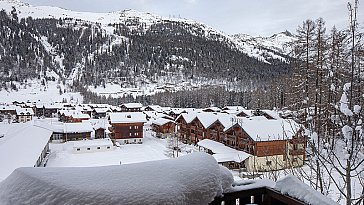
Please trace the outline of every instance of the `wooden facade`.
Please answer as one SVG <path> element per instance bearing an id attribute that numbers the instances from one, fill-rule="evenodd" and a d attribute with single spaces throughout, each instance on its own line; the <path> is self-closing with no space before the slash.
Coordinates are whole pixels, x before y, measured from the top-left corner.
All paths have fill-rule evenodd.
<path id="1" fill-rule="evenodd" d="M 171 121 L 171 122 L 166 123 L 162 125 L 154 124 L 154 122 L 151 126 L 152 130 L 158 134 L 159 133 L 161 134 L 174 133 L 175 129 L 175 123 Z"/>
<path id="2" fill-rule="evenodd" d="M 224 193 L 222 197 L 216 197 L 213 202 L 210 203 L 210 205 L 222 205 L 220 204 L 229 205 L 236 205 L 238 199 L 240 204 L 250 204 L 273 205 L 306 205 L 306 203 L 290 196 L 283 194 L 280 192 L 271 188 L 265 187 L 258 187 L 256 188 L 245 189 L 240 191 L 235 191 Z"/>
<path id="3" fill-rule="evenodd" d="M 204 127 L 197 117 L 188 124 L 183 117 L 179 117 L 176 121 L 180 138 L 185 143 L 194 144 L 203 139 L 210 139 L 221 143 L 237 150 L 243 151 L 252 155 L 254 160 L 250 162 L 250 170 L 265 171 L 275 169 L 282 169 L 290 167 L 302 166 L 305 159 L 306 139 L 300 135 L 299 131 L 293 138 L 282 140 L 256 141 L 248 135 L 246 131 L 237 123 L 225 131 L 223 124 L 217 120 L 205 129 Z M 265 167 L 264 164 L 269 166 L 275 162 L 271 162 L 275 160 L 276 166 L 269 168 Z M 259 161 L 259 167 L 254 165 Z"/>
<path id="4" fill-rule="evenodd" d="M 141 106 L 139 107 L 129 107 L 123 104 L 120 108 L 121 108 L 121 112 L 141 112 Z"/>
<path id="5" fill-rule="evenodd" d="M 53 107 L 49 108 L 44 106 L 40 107 L 35 107 L 35 115 L 38 117 L 45 116 L 43 117 L 50 118 L 57 114 L 58 110 L 58 109 Z"/>
<path id="6" fill-rule="evenodd" d="M 106 137 L 105 133 L 105 129 L 103 128 L 99 128 L 95 130 L 95 137 L 96 139 L 105 138 Z"/>
<path id="7" fill-rule="evenodd" d="M 112 127 L 110 128 L 109 129 L 111 133 L 111 137 L 109 138 L 116 140 L 121 139 L 121 140 L 125 139 L 138 138 L 143 138 L 143 124 L 145 123 L 136 122 L 134 123 L 111 123 Z"/>

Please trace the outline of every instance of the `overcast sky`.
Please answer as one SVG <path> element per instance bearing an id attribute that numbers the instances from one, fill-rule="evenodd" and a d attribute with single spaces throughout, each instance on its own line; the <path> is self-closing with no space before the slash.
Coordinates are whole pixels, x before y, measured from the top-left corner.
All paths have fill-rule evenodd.
<path id="1" fill-rule="evenodd" d="M 335 25 L 339 28 L 345 28 L 348 21 L 347 0 L 22 0 L 35 6 L 42 5 L 56 6 L 77 11 L 106 12 L 128 9 L 134 9 L 140 11 L 149 12 L 167 17 L 172 16 L 193 19 L 211 26 L 228 34 L 244 33 L 256 36 L 258 35 L 267 36 L 286 30 L 294 32 L 299 25 L 308 18 L 315 19 L 319 17 L 323 17 L 328 27 Z M 364 0 L 358 9 L 363 13 L 359 15 L 359 22 L 364 24 Z"/>

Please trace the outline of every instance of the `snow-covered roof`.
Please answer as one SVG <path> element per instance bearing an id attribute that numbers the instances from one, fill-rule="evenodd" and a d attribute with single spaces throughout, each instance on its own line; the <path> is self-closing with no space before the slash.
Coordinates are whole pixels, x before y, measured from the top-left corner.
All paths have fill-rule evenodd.
<path id="1" fill-rule="evenodd" d="M 186 122 L 186 123 L 190 123 L 191 122 L 197 117 L 196 114 L 198 113 L 183 113 L 179 115 L 176 119 L 177 121 L 179 118 L 183 118 Z"/>
<path id="2" fill-rule="evenodd" d="M 6 111 L 10 110 L 14 110 L 14 111 L 19 107 L 15 105 L 0 105 L 0 111 L 2 111 L 6 110 Z"/>
<path id="3" fill-rule="evenodd" d="M 270 116 L 276 119 L 280 119 L 281 118 L 279 114 L 276 110 L 261 110 Z"/>
<path id="4" fill-rule="evenodd" d="M 17 107 L 16 110 L 16 114 L 19 115 L 34 115 L 34 113 L 33 109 L 29 108 L 23 108 Z"/>
<path id="5" fill-rule="evenodd" d="M 106 119 L 90 119 L 86 120 L 82 120 L 82 123 L 90 123 L 94 130 L 101 129 L 99 128 L 106 129 L 109 127 L 109 121 Z"/>
<path id="6" fill-rule="evenodd" d="M 210 110 L 214 112 L 219 112 L 222 110 L 218 107 L 209 107 L 204 109 L 203 110 L 203 111 L 207 111 Z"/>
<path id="7" fill-rule="evenodd" d="M 94 111 L 97 113 L 103 113 L 110 112 L 109 108 L 94 108 Z"/>
<path id="8" fill-rule="evenodd" d="M 45 103 L 36 103 L 36 108 L 40 109 L 44 107 L 44 108 L 49 109 L 59 109 L 63 107 L 61 104 Z"/>
<path id="9" fill-rule="evenodd" d="M 213 155 L 218 162 L 229 162 L 233 161 L 238 163 L 242 162 L 246 159 L 251 155 L 242 151 L 239 151 L 224 145 L 224 144 L 208 139 L 203 139 L 197 143 L 199 147 L 200 146 L 210 150 L 214 153 Z"/>
<path id="10" fill-rule="evenodd" d="M 31 121 L 26 123 L 1 125 L 4 126 L 10 126 L 11 128 L 6 130 L 4 137 L 0 139 L 0 181 L 2 181 L 16 169 L 20 167 L 33 167 L 36 163 L 44 148 L 47 144 L 52 134 L 52 131 L 47 129 L 46 126 L 40 126 Z M 0 203 L 1 205 L 1 198 Z"/>
<path id="11" fill-rule="evenodd" d="M 63 133 L 81 133 L 90 132 L 94 131 L 93 128 L 89 122 L 83 122 L 81 123 L 64 123 L 63 126 Z"/>
<path id="12" fill-rule="evenodd" d="M 149 108 L 153 110 L 154 111 L 159 112 L 163 112 L 163 110 L 161 106 L 157 105 L 150 105 L 145 108 Z"/>
<path id="13" fill-rule="evenodd" d="M 262 116 L 257 116 L 255 117 L 245 118 L 240 125 L 244 130 L 253 140 L 258 141 L 281 140 L 286 139 L 290 139 L 296 134 L 300 127 L 295 121 L 291 120 L 284 119 L 272 120 L 268 120 Z"/>
<path id="14" fill-rule="evenodd" d="M 87 106 L 94 108 L 106 108 L 110 106 L 109 104 L 88 104 Z"/>
<path id="15" fill-rule="evenodd" d="M 109 137 L 104 139 L 98 139 L 86 140 L 72 141 L 73 145 L 73 147 L 79 148 L 83 147 L 98 146 L 113 146 L 113 144 Z"/>
<path id="16" fill-rule="evenodd" d="M 223 110 L 228 110 L 235 111 L 239 111 L 245 109 L 241 106 L 225 106 L 225 107 L 221 109 Z"/>
<path id="17" fill-rule="evenodd" d="M 110 106 L 110 109 L 114 111 L 121 111 L 121 108 L 118 106 Z"/>
<path id="18" fill-rule="evenodd" d="M 218 118 L 216 114 L 211 113 L 207 112 L 203 112 L 201 113 L 197 113 L 196 116 L 201 123 L 204 127 L 205 128 L 207 128 L 215 122 L 216 122 Z"/>
<path id="19" fill-rule="evenodd" d="M 283 194 L 285 194 L 304 202 L 311 205 L 337 205 L 339 204 L 335 202 L 314 189 L 308 185 L 302 182 L 294 176 L 290 174 L 278 180 L 274 188 Z"/>
<path id="20" fill-rule="evenodd" d="M 140 103 L 126 103 L 122 104 L 122 106 L 126 106 L 125 107 L 130 109 L 135 108 L 141 108 L 144 106 Z"/>
<path id="21" fill-rule="evenodd" d="M 161 113 L 153 111 L 143 111 L 143 112 L 147 117 L 152 118 L 155 120 L 156 119 L 160 118 L 164 118 L 173 120 L 174 118 L 170 116 L 163 113 Z"/>
<path id="22" fill-rule="evenodd" d="M 182 112 L 186 112 L 185 109 L 181 108 L 172 108 L 168 111 L 171 113 L 178 115 L 182 113 Z"/>
<path id="23" fill-rule="evenodd" d="M 88 114 L 83 113 L 79 112 L 75 112 L 71 114 L 72 118 L 79 119 L 89 119 L 90 117 L 90 115 Z"/>
<path id="24" fill-rule="evenodd" d="M 111 113 L 109 114 L 109 118 L 111 123 L 145 123 L 146 121 L 146 117 L 144 113 L 140 112 L 122 112 L 118 113 Z"/>
<path id="25" fill-rule="evenodd" d="M 161 126 L 171 122 L 175 122 L 174 121 L 167 119 L 163 118 L 159 118 L 157 119 L 153 121 L 152 120 L 152 124 L 159 125 Z"/>
<path id="26" fill-rule="evenodd" d="M 74 108 L 78 111 L 82 111 L 80 112 L 84 111 L 89 112 L 94 110 L 90 107 L 86 105 L 82 106 L 78 106 Z"/>
<path id="27" fill-rule="evenodd" d="M 120 165 L 97 167 L 55 167 L 33 168 L 20 168 L 13 172 L 7 179 L 3 181 L 0 187 L 0 204 L 21 204 L 25 202 L 28 204 L 52 204 L 56 203 L 69 204 L 122 204 L 126 205 L 137 204 L 208 204 L 213 201 L 215 197 L 221 196 L 224 191 L 230 189 L 233 182 L 233 176 L 226 168 L 219 166 L 214 158 L 210 155 L 203 153 L 193 153 L 177 158 L 157 161 Z"/>
<path id="28" fill-rule="evenodd" d="M 73 113 L 79 112 L 81 111 L 74 110 L 70 110 L 64 109 L 66 110 L 59 110 L 58 113 L 62 115 L 68 116 L 72 116 Z"/>

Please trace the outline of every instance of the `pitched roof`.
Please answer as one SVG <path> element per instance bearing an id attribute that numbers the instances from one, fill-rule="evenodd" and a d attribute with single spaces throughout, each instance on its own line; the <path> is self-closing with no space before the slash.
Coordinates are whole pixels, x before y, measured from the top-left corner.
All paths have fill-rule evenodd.
<path id="1" fill-rule="evenodd" d="M 10 126 L 13 128 L 7 130 L 3 138 L 0 138 L 0 167 L 1 165 L 0 174 L 0 181 L 5 178 L 13 172 L 16 168 L 23 167 L 33 167 L 36 163 L 38 159 L 44 148 L 50 139 L 52 131 L 46 128 L 48 126 L 41 126 L 32 121 L 31 122 L 16 124 L 8 124 L 2 126 Z"/>
<path id="2" fill-rule="evenodd" d="M 85 133 L 94 131 L 93 128 L 89 122 L 84 122 L 80 123 L 64 123 L 63 126 L 63 133 Z"/>
<path id="3" fill-rule="evenodd" d="M 160 125 L 164 125 L 171 122 L 175 122 L 174 121 L 167 119 L 163 118 L 159 118 L 157 119 L 153 121 L 152 120 L 152 124 L 158 125 L 162 126 Z"/>
<path id="4" fill-rule="evenodd" d="M 200 146 L 210 150 L 214 153 L 213 155 L 215 159 L 219 162 L 227 162 L 232 161 L 240 163 L 246 159 L 251 155 L 245 152 L 236 150 L 232 148 L 228 147 L 221 143 L 208 139 L 203 139 L 197 143 L 199 147 Z"/>
<path id="5" fill-rule="evenodd" d="M 16 110 L 17 115 L 34 115 L 34 113 L 33 109 L 29 108 L 23 108 L 17 107 Z"/>
<path id="6" fill-rule="evenodd" d="M 144 106 L 140 103 L 125 103 L 121 105 L 126 107 L 127 108 L 131 108 L 129 109 L 134 108 L 141 108 Z"/>
<path id="7" fill-rule="evenodd" d="M 109 114 L 109 118 L 111 123 L 145 123 L 146 121 L 146 115 L 141 112 L 120 112 L 118 113 L 111 113 Z"/>
<path id="8" fill-rule="evenodd" d="M 253 140 L 258 141 L 280 140 L 287 139 L 291 139 L 297 132 L 300 128 L 299 124 L 292 120 L 281 119 L 273 120 L 269 120 L 262 116 L 255 116 L 257 117 L 244 118 L 241 124 L 241 126 L 245 131 Z"/>

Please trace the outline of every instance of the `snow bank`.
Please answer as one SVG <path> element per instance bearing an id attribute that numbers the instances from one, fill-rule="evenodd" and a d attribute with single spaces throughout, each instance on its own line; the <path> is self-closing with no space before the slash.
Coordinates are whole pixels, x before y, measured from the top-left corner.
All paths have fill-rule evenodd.
<path id="1" fill-rule="evenodd" d="M 337 203 L 327 197 L 326 197 L 306 184 L 302 182 L 298 179 L 292 175 L 288 175 L 278 180 L 274 188 L 282 193 L 298 199 L 308 204 L 313 205 L 333 205 L 337 204 Z"/>
<path id="2" fill-rule="evenodd" d="M 103 204 L 207 204 L 213 200 L 215 196 L 219 196 L 224 190 L 223 188 L 231 187 L 233 180 L 232 174 L 229 175 L 226 169 L 220 167 L 212 156 L 204 153 L 193 153 L 176 159 L 172 159 L 134 164 L 99 167 L 47 168 L 21 168 L 17 169 L 6 179 L 0 185 L 0 204 Z"/>

